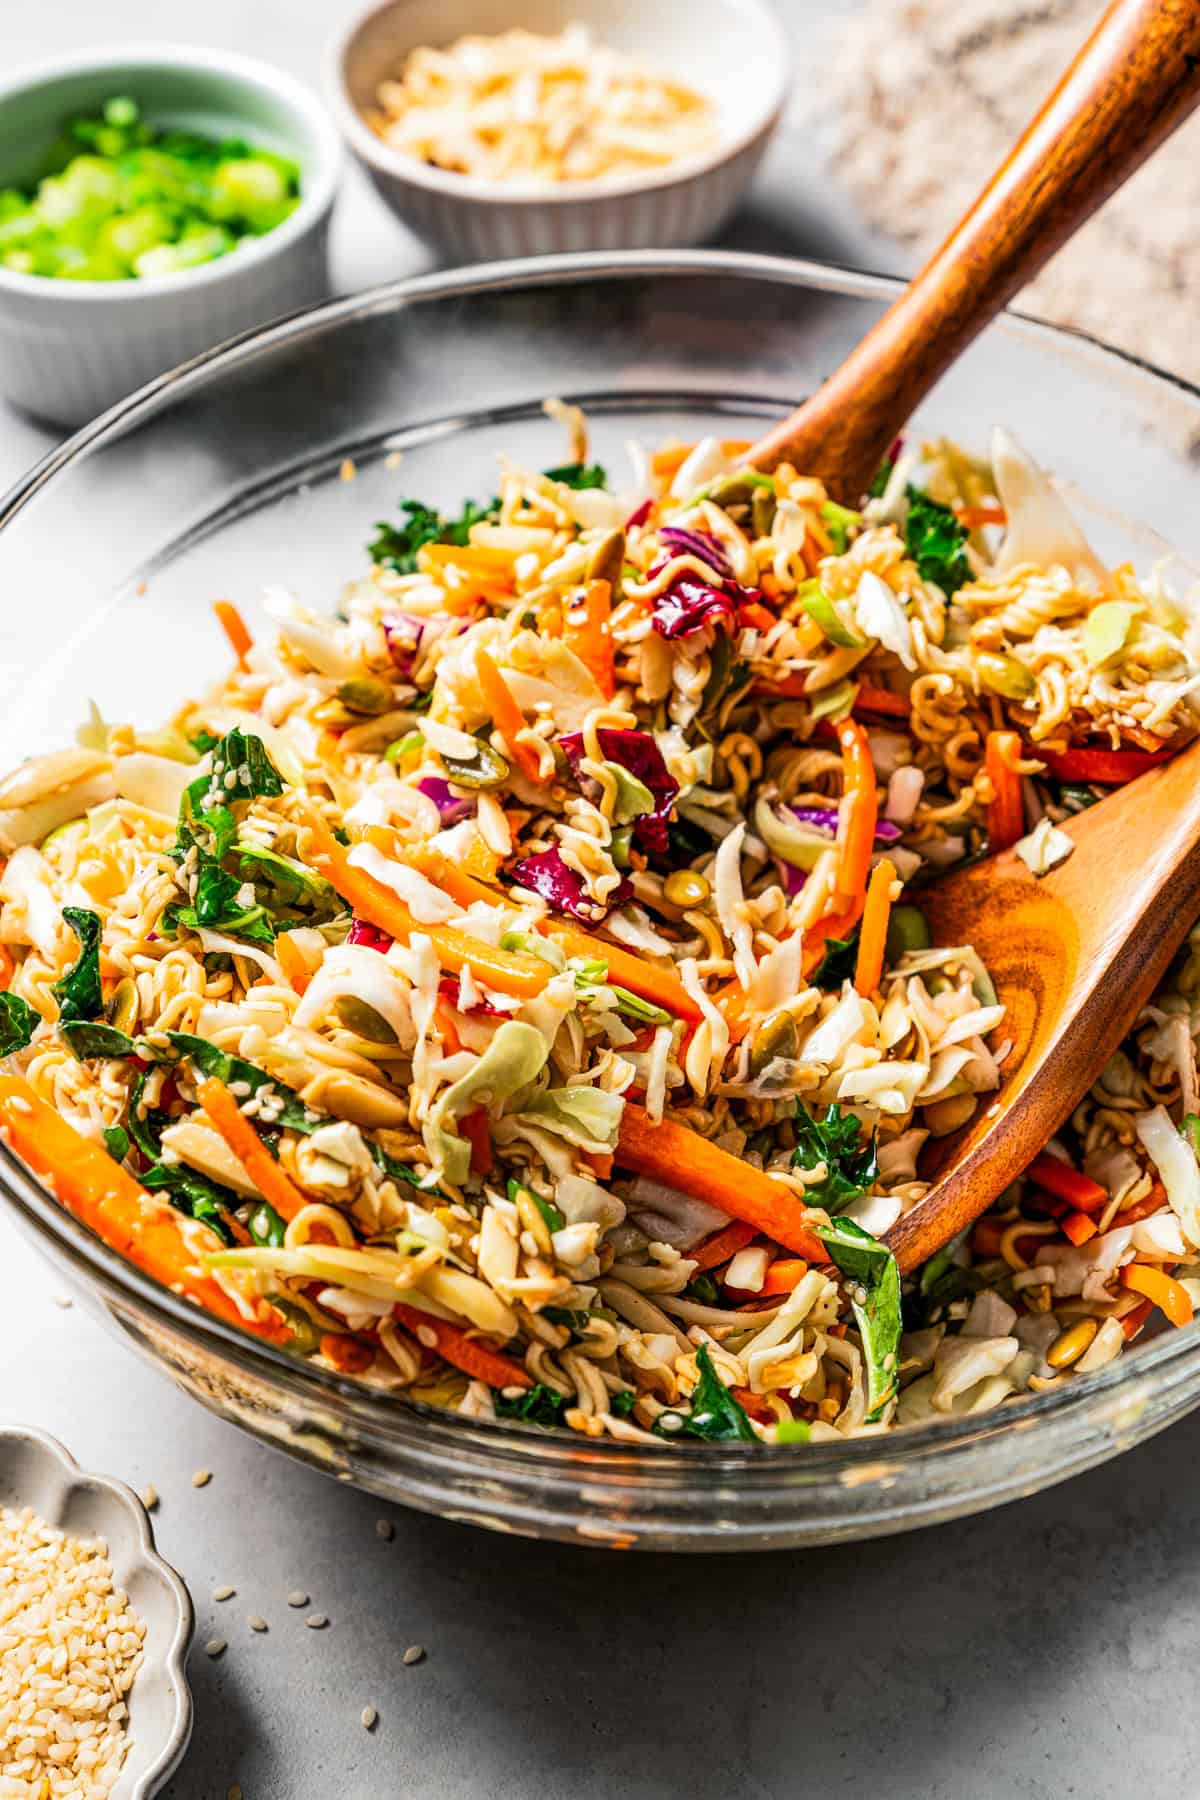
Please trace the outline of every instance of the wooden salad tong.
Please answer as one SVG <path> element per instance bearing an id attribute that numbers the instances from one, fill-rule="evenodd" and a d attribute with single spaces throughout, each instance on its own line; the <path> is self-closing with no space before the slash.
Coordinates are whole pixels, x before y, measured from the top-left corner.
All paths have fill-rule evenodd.
<path id="1" fill-rule="evenodd" d="M 1200 909 L 1200 742 L 1064 825 L 1077 848 L 1067 862 L 1036 879 L 1013 850 L 933 882 L 919 897 L 939 945 L 974 945 L 989 970 L 1007 1015 L 997 1035 L 1013 1039 L 998 1095 L 957 1138 L 945 1139 L 941 1179 L 888 1236 L 903 1271 L 911 1270 L 983 1212 L 1028 1165 L 1096 1080 L 1166 969 Z M 753 447 L 747 460 L 767 469 L 784 459 L 822 478 L 833 496 L 855 505 L 913 410 L 977 334 L 1200 102 L 1200 0 L 1114 0 L 1045 105 L 957 227 L 897 301 L 819 391 Z"/>

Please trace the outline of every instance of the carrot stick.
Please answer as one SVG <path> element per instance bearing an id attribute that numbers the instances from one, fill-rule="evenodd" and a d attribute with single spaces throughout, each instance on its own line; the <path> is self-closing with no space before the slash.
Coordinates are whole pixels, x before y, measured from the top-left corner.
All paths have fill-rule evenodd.
<path id="1" fill-rule="evenodd" d="M 542 991 L 553 974 L 548 964 L 533 956 L 502 951 L 452 926 L 431 926 L 418 923 L 398 896 L 366 871 L 350 863 L 346 852 L 314 809 L 305 807 L 301 815 L 313 838 L 313 862 L 322 865 L 333 887 L 361 918 L 405 944 L 414 931 L 429 937 L 441 967 L 457 974 L 467 966 L 482 983 L 519 998 L 533 998 Z M 489 890 L 488 897 L 494 904 L 497 896 Z"/>
<path id="2" fill-rule="evenodd" d="M 988 808 L 988 831 L 990 847 L 993 852 L 1008 848 L 1021 838 L 1025 830 L 1021 778 L 1015 766 L 1021 752 L 1019 736 L 1011 731 L 993 731 L 988 733 L 985 752 L 985 771 L 991 783 L 994 797 Z"/>
<path id="3" fill-rule="evenodd" d="M 276 937 L 274 947 L 276 958 L 289 984 L 299 996 L 304 994 L 311 978 L 305 960 L 298 949 L 291 941 L 290 934 L 283 932 Z"/>
<path id="4" fill-rule="evenodd" d="M 739 608 L 738 616 L 740 625 L 752 627 L 765 633 L 770 631 L 778 621 L 775 615 L 759 602 L 743 603 Z"/>
<path id="5" fill-rule="evenodd" d="M 1097 1235 L 1098 1228 L 1094 1220 L 1085 1213 L 1078 1211 L 1069 1211 L 1060 1219 L 1060 1226 L 1064 1234 L 1072 1244 L 1078 1247 Z"/>
<path id="6" fill-rule="evenodd" d="M 641 1107 L 626 1101 L 619 1135 L 616 1159 L 619 1164 L 699 1198 L 750 1225 L 813 1262 L 825 1263 L 829 1260 L 820 1242 L 804 1224 L 804 1209 L 790 1189 L 677 1122 L 666 1118 L 655 1126 Z"/>
<path id="7" fill-rule="evenodd" d="M 47 1185 L 59 1203 L 119 1254 L 172 1290 L 185 1295 L 210 1312 L 272 1342 L 287 1342 L 291 1335 L 276 1313 L 264 1306 L 259 1320 L 247 1321 L 228 1294 L 199 1264 L 175 1214 L 144 1191 L 138 1182 L 100 1146 L 83 1137 L 20 1077 L 0 1074 L 0 1128 L 11 1147 Z"/>
<path id="8" fill-rule="evenodd" d="M 1123 1286 L 1141 1294 L 1164 1313 L 1170 1323 L 1180 1328 L 1192 1322 L 1195 1306 L 1183 1285 L 1160 1269 L 1136 1262 L 1121 1268 L 1120 1279 Z"/>
<path id="9" fill-rule="evenodd" d="M 309 1202 L 267 1150 L 248 1119 L 243 1115 L 233 1094 L 219 1079 L 211 1076 L 198 1085 L 197 1093 L 208 1119 L 241 1164 L 249 1178 L 285 1221 L 293 1219 Z"/>
<path id="10" fill-rule="evenodd" d="M 562 920 L 545 920 L 539 929 L 560 944 L 567 954 L 603 960 L 607 966 L 608 979 L 669 1012 L 674 1016 L 694 1024 L 702 1021 L 703 1013 L 673 970 L 660 967 L 608 941 L 595 937 L 580 927 Z"/>
<path id="11" fill-rule="evenodd" d="M 878 799 L 874 767 L 866 735 L 861 725 L 853 719 L 845 719 L 837 725 L 837 738 L 842 752 L 843 772 L 843 795 L 839 815 L 838 834 L 840 853 L 837 887 L 844 908 L 861 903 L 865 895 L 878 813 Z"/>
<path id="12" fill-rule="evenodd" d="M 758 1234 L 756 1228 L 737 1220 L 705 1240 L 688 1253 L 689 1259 L 696 1262 L 698 1271 L 707 1270 L 720 1265 L 750 1243 Z"/>
<path id="13" fill-rule="evenodd" d="M 537 930 L 558 942 L 567 955 L 606 962 L 609 980 L 690 1023 L 699 1023 L 704 1016 L 673 971 L 658 966 L 567 921 L 543 919 Z M 495 905 L 499 896 L 496 889 L 488 886 L 438 852 L 425 847 L 394 849 L 391 853 L 419 871 L 464 908 L 479 901 Z"/>
<path id="14" fill-rule="evenodd" d="M 860 995 L 867 996 L 876 992 L 882 979 L 888 926 L 892 900 L 891 890 L 896 878 L 895 868 L 889 859 L 883 857 L 872 872 L 866 898 L 858 947 L 854 985 Z"/>
<path id="15" fill-rule="evenodd" d="M 865 683 L 860 683 L 853 705 L 854 710 L 880 715 L 908 719 L 912 707 L 908 697 Z"/>
<path id="16" fill-rule="evenodd" d="M 393 1316 L 417 1337 L 423 1345 L 429 1332 L 435 1336 L 437 1353 L 448 1363 L 495 1388 L 519 1387 L 527 1389 L 533 1386 L 533 1380 L 522 1364 L 487 1345 L 457 1326 L 402 1303 L 393 1306 Z"/>
<path id="17" fill-rule="evenodd" d="M 462 1116 L 459 1122 L 461 1134 L 469 1143 L 471 1148 L 470 1167 L 472 1173 L 486 1177 L 491 1171 L 493 1164 L 491 1136 L 486 1109 L 479 1107 Z"/>
<path id="18" fill-rule="evenodd" d="M 1070 1202 L 1075 1209 L 1087 1213 L 1099 1211 L 1108 1204 L 1110 1196 L 1104 1187 L 1060 1158 L 1048 1152 L 1041 1152 L 1032 1161 L 1025 1172 L 1026 1176 L 1048 1192 Z"/>
<path id="19" fill-rule="evenodd" d="M 1142 1199 L 1119 1211 L 1112 1220 L 1112 1228 L 1132 1224 L 1149 1217 L 1161 1210 L 1168 1204 L 1165 1188 L 1158 1182 L 1154 1182 L 1148 1194 Z"/>
<path id="20" fill-rule="evenodd" d="M 1143 1301 L 1129 1313 L 1124 1316 L 1121 1321 L 1122 1330 L 1127 1340 L 1134 1338 L 1145 1323 L 1152 1309 L 1152 1302 L 1148 1299 Z"/>
<path id="21" fill-rule="evenodd" d="M 222 599 L 214 602 L 213 610 L 235 654 L 240 668 L 246 669 L 248 655 L 253 646 L 253 639 L 238 609 L 228 600 Z"/>
<path id="22" fill-rule="evenodd" d="M 955 510 L 958 521 L 970 531 L 985 525 L 1004 525 L 1007 521 L 1007 514 L 1004 506 L 991 505 L 963 506 Z"/>
<path id="23" fill-rule="evenodd" d="M 15 968 L 14 960 L 6 947 L 0 944 L 0 991 L 5 991 L 10 987 Z"/>
<path id="24" fill-rule="evenodd" d="M 475 661 L 481 688 L 495 726 L 500 730 L 527 779 L 535 783 L 540 781 L 540 757 L 531 745 L 519 741 L 519 734 L 527 728 L 525 719 L 500 671 L 488 652 L 481 648 L 476 650 Z"/>
<path id="25" fill-rule="evenodd" d="M 370 1345 L 350 1335 L 339 1333 L 327 1333 L 322 1335 L 320 1342 L 320 1352 L 340 1373 L 361 1374 L 369 1367 L 374 1359 L 374 1350 Z"/>
<path id="26" fill-rule="evenodd" d="M 777 1259 L 768 1267 L 761 1292 L 765 1294 L 786 1294 L 792 1292 L 804 1278 L 808 1271 L 809 1264 L 802 1259 Z"/>
<path id="27" fill-rule="evenodd" d="M 488 546 L 472 544 L 467 546 L 431 543 L 421 547 L 420 555 L 426 563 L 436 568 L 451 565 L 483 574 L 488 579 L 511 579 L 516 555 L 513 551 Z"/>
<path id="28" fill-rule="evenodd" d="M 611 584 L 603 580 L 592 580 L 585 585 L 581 608 L 577 606 L 567 617 L 565 639 L 568 646 L 589 669 L 606 699 L 611 699 L 615 690 L 614 653 L 610 627 L 611 605 Z M 582 620 L 577 616 L 582 609 Z"/>

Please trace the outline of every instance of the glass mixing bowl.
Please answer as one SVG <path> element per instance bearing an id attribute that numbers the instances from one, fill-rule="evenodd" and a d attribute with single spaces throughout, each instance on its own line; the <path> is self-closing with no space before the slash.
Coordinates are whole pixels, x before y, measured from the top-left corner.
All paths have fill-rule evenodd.
<path id="1" fill-rule="evenodd" d="M 0 506 L 0 766 L 69 740 L 93 696 L 108 717 L 154 724 L 221 670 L 226 654 L 210 603 L 227 595 L 253 620 L 264 583 L 283 583 L 321 607 L 364 565 L 370 529 L 406 493 L 445 504 L 492 492 L 499 451 L 540 466 L 562 459 L 561 430 L 541 416 L 544 395 L 582 402 L 591 418 L 594 455 L 619 470 L 628 438 L 752 434 L 831 371 L 898 292 L 896 283 L 805 264 L 738 255 L 635 253 L 533 261 L 419 278 L 324 306 L 250 335 L 156 382 L 52 453 Z M 133 1344 L 212 1410 L 341 1479 L 426 1511 L 503 1530 L 615 1547 L 674 1549 L 778 1548 L 893 1532 L 1024 1496 L 1131 1447 L 1200 1403 L 1200 1337 L 1195 1326 L 1157 1339 L 1097 1375 L 981 1416 L 833 1445 L 737 1451 L 670 1443 L 655 1451 L 458 1418 L 368 1391 L 240 1335 L 137 1273 L 63 1212 L 0 1144 L 0 1185 L 9 1215 Z M 1200 551 L 1188 437 L 1200 433 L 1200 396 L 1154 371 L 1071 334 L 1009 316 L 990 329 L 932 395 L 917 425 L 982 447 L 999 419 L 1072 485 L 1093 541 L 1111 560 Z"/>

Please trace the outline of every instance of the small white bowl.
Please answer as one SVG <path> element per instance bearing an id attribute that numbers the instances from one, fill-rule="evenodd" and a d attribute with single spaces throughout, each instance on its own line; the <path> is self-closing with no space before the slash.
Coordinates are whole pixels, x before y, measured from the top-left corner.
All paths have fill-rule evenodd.
<path id="1" fill-rule="evenodd" d="M 789 84 L 790 53 L 783 31 L 765 0 L 519 0 L 377 0 L 340 34 L 330 53 L 326 74 L 330 97 L 342 131 L 388 206 L 412 229 L 460 261 L 501 259 L 568 251 L 687 246 L 707 239 L 727 220 L 745 191 L 781 115 Z M 514 26 L 554 35 L 576 21 L 588 27 L 595 41 L 614 47 L 678 78 L 710 98 L 718 108 L 720 141 L 714 150 L 642 176 L 564 183 L 493 183 L 431 167 L 390 147 L 365 121 L 381 81 L 397 74 L 408 51 L 425 44 L 443 48 L 464 34 L 494 35 Z"/>
<path id="2" fill-rule="evenodd" d="M 20 408 L 56 424 L 77 427 L 145 382 L 230 336 L 325 297 L 328 290 L 326 243 L 341 156 L 337 135 L 318 100 L 293 79 L 247 58 L 184 46 L 132 46 L 80 52 L 0 77 L 0 187 L 37 183 L 49 148 L 66 116 L 98 109 L 110 96 L 131 94 L 151 123 L 168 123 L 218 135 L 235 135 L 292 157 L 301 167 L 301 202 L 281 225 L 260 237 L 246 239 L 227 255 L 180 274 L 144 280 L 78 281 L 26 275 L 0 268 L 0 390 Z"/>
<path id="3" fill-rule="evenodd" d="M 116 1585 L 123 1589 L 146 1628 L 142 1661 L 129 1694 L 131 1746 L 111 1800 L 147 1800 L 160 1791 L 182 1760 L 192 1732 L 192 1704 L 184 1667 L 195 1618 L 190 1597 L 179 1575 L 157 1554 L 146 1509 L 129 1488 L 116 1480 L 85 1473 L 57 1440 L 37 1430 L 0 1425 L 0 1504 L 16 1511 L 29 1506 L 43 1522 L 80 1538 L 99 1537 L 105 1542 Z"/>

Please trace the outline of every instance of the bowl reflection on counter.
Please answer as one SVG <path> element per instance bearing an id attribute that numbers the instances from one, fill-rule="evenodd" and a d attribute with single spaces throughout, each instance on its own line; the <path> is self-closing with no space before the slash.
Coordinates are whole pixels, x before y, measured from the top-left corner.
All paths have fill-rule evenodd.
<path id="1" fill-rule="evenodd" d="M 151 725 L 223 667 L 224 651 L 208 607 L 223 593 L 257 625 L 262 587 L 278 581 L 323 607 L 364 563 L 371 527 L 407 493 L 443 506 L 491 489 L 500 451 L 539 467 L 559 452 L 557 429 L 540 411 L 547 392 L 586 405 L 596 454 L 619 477 L 628 438 L 746 434 L 805 395 L 895 297 L 894 282 L 742 255 L 645 253 L 529 262 L 416 279 L 313 310 L 206 358 L 55 451 L 0 507 L 0 766 L 65 740 L 95 694 L 106 716 Z M 1030 1493 L 1128 1448 L 1200 1403 L 1200 1337 L 1195 1326 L 1149 1343 L 1097 1374 L 982 1416 L 827 1445 L 772 1449 L 666 1444 L 655 1450 L 449 1416 L 402 1397 L 384 1397 L 245 1337 L 143 1278 L 64 1214 L 0 1145 L 0 1188 L 11 1215 L 133 1345 L 205 1405 L 314 1466 L 404 1504 L 499 1529 L 622 1548 L 777 1548 L 902 1531 Z M 933 394 L 918 426 L 982 444 L 999 418 L 1086 497 L 1084 520 L 1105 557 L 1152 561 L 1167 539 L 1193 555 L 1200 547 L 1190 464 L 1154 431 L 1167 403 L 1200 421 L 1196 394 L 1077 336 L 1009 317 L 991 328 Z M 1117 510 L 1133 494 L 1143 523 L 1126 526 Z M 358 477 L 339 479 L 348 457 Z"/>

